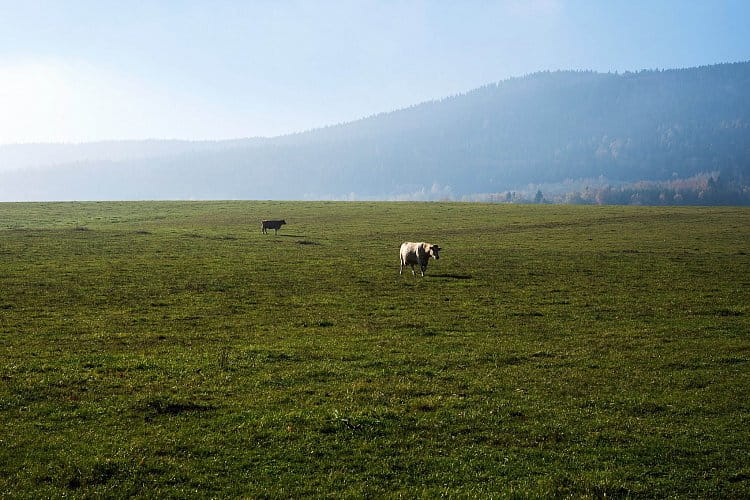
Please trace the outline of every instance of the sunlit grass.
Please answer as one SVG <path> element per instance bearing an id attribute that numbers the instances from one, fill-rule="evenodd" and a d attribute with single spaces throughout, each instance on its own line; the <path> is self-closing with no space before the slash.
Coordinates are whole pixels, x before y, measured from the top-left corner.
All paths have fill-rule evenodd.
<path id="1" fill-rule="evenodd" d="M 0 492 L 12 496 L 112 495 L 177 496 L 490 496 L 747 496 L 750 490 L 749 388 L 750 211 L 746 209 L 524 206 L 423 203 L 160 202 L 144 203 L 0 204 Z M 405 240 L 436 242 L 444 249 L 423 278 L 398 274 L 398 247 Z M 259 220 L 280 217 L 288 221 L 278 236 L 260 234 Z"/>

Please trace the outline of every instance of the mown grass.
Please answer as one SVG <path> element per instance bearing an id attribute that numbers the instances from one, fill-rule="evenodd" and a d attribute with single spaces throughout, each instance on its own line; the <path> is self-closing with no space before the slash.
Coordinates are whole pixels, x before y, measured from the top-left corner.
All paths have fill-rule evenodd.
<path id="1" fill-rule="evenodd" d="M 152 202 L 0 204 L 0 495 L 14 497 L 104 496 L 195 497 L 407 496 L 746 497 L 750 495 L 750 407 L 750 210 L 733 208 L 680 208 L 521 206 L 444 203 Z M 430 240 L 444 248 L 439 261 L 431 261 L 425 278 L 398 275 L 398 245 L 405 240 Z M 278 236 L 260 234 L 259 219 L 279 217 L 289 222 Z"/>

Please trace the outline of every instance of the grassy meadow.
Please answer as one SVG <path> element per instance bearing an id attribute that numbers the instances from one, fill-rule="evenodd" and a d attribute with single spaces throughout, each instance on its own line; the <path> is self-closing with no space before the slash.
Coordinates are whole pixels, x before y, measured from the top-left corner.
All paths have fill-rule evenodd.
<path id="1" fill-rule="evenodd" d="M 408 497 L 690 497 L 747 498 L 750 494 L 750 208 L 671 208 L 502 205 L 431 203 L 246 202 L 0 203 L 0 497 Z M 438 242 L 442 259 L 430 262 L 426 277 L 398 274 L 398 247 L 403 240 Z M 287 220 L 279 235 L 260 233 L 260 218 Z"/>

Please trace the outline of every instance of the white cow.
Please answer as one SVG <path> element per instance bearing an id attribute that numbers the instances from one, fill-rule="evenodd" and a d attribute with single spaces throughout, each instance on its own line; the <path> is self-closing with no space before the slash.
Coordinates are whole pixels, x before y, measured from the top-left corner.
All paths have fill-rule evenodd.
<path id="1" fill-rule="evenodd" d="M 413 242 L 403 242 L 400 248 L 400 269 L 399 274 L 401 275 L 404 267 L 410 265 L 414 276 L 415 274 L 414 265 L 417 264 L 420 266 L 421 275 L 424 276 L 430 257 L 439 259 L 440 246 L 422 242 L 415 243 Z"/>

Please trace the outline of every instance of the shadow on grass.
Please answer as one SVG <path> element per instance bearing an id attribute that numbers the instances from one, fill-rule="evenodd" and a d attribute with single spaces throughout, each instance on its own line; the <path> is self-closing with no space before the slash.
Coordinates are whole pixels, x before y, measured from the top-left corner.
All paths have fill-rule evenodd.
<path id="1" fill-rule="evenodd" d="M 144 417 L 148 420 L 161 415 L 177 415 L 185 413 L 204 412 L 208 412 L 216 410 L 217 406 L 196 403 L 187 401 L 175 401 L 170 398 L 158 397 L 152 397 L 145 400 L 141 401 L 134 405 L 134 409 L 139 412 L 144 413 Z"/>
<path id="2" fill-rule="evenodd" d="M 225 240 L 237 240 L 238 237 L 231 235 L 205 235 L 192 232 L 190 233 L 184 233 L 180 236 L 191 238 L 200 238 L 210 240 L 216 240 L 220 241 Z M 136 234 L 152 234 L 148 232 L 140 232 L 136 231 Z"/>
<path id="3" fill-rule="evenodd" d="M 472 279 L 472 275 L 456 274 L 452 274 L 442 273 L 440 274 L 430 274 L 430 276 L 438 278 L 445 278 L 459 280 L 463 280 Z"/>
<path id="4" fill-rule="evenodd" d="M 321 243 L 305 239 L 305 235 L 285 234 L 280 234 L 275 236 L 289 238 L 297 238 L 299 239 L 295 242 L 300 245 L 321 245 Z"/>

